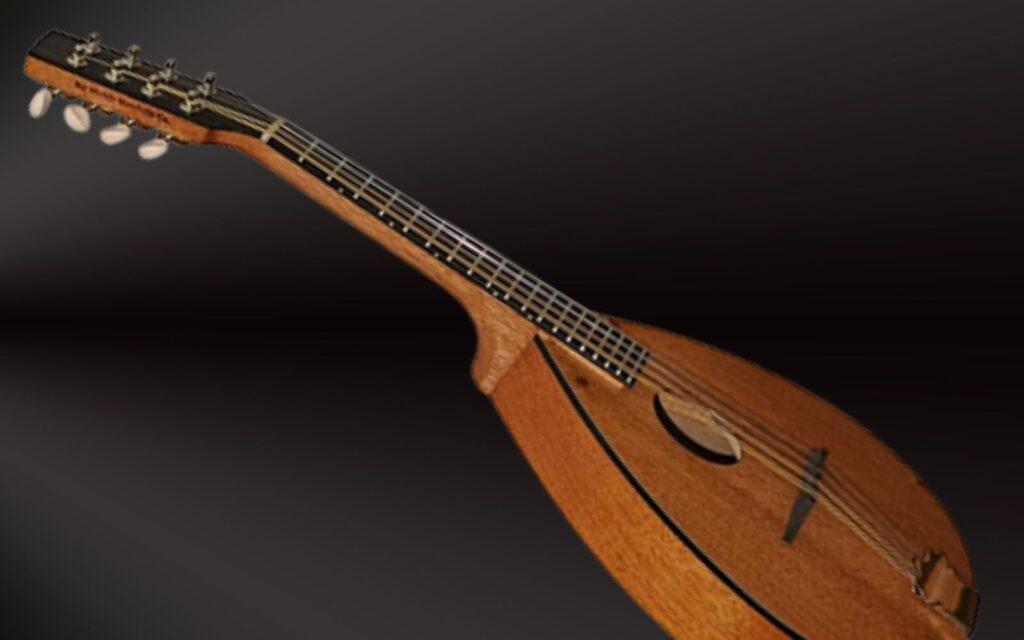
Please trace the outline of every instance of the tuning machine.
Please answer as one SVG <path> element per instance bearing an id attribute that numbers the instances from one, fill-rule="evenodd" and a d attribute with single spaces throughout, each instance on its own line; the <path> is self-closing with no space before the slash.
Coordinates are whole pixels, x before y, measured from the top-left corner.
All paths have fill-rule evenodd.
<path id="1" fill-rule="evenodd" d="M 130 119 L 125 119 L 115 124 L 108 126 L 101 130 L 99 136 L 102 143 L 108 146 L 113 146 L 119 144 L 127 140 L 131 136 L 132 126 L 136 123 Z"/>
<path id="2" fill-rule="evenodd" d="M 139 57 L 138 55 L 141 50 L 140 45 L 134 45 L 129 46 L 124 55 L 120 58 L 114 60 L 112 64 L 116 67 L 123 67 L 129 69 L 136 67 L 139 63 Z"/>
<path id="3" fill-rule="evenodd" d="M 156 137 L 146 141 L 141 144 L 138 149 L 138 154 L 141 159 L 149 161 L 158 159 L 166 154 L 169 149 L 172 136 L 165 134 L 161 134 Z"/>
<path id="4" fill-rule="evenodd" d="M 197 90 L 199 94 L 204 97 L 210 97 L 215 91 L 216 73 L 211 71 L 206 73 L 203 78 L 202 82 L 198 85 Z"/>
<path id="5" fill-rule="evenodd" d="M 175 59 L 170 58 L 165 61 L 163 68 L 158 74 L 161 80 L 166 83 L 173 81 L 176 76 L 175 68 L 177 63 Z"/>
<path id="6" fill-rule="evenodd" d="M 176 76 L 175 67 L 177 62 L 173 59 L 168 59 L 161 70 L 150 74 L 141 88 L 141 92 L 148 98 L 153 98 L 160 95 L 160 89 L 158 85 L 161 83 L 166 84 L 172 83 Z"/>
<path id="7" fill-rule="evenodd" d="M 84 42 L 76 44 L 72 53 L 68 56 L 66 60 L 69 65 L 75 68 L 80 68 L 86 66 L 88 57 L 97 54 L 101 50 L 100 35 L 94 32 L 89 35 L 88 39 Z"/>
<path id="8" fill-rule="evenodd" d="M 111 84 L 116 84 L 124 80 L 125 72 L 133 69 L 139 65 L 139 53 L 141 49 L 138 45 L 131 45 L 123 56 L 114 60 L 104 76 Z"/>
<path id="9" fill-rule="evenodd" d="M 34 119 L 39 119 L 46 115 L 55 97 L 59 95 L 59 90 L 44 86 L 36 91 L 29 103 L 28 108 L 29 115 Z"/>
<path id="10" fill-rule="evenodd" d="M 187 93 L 184 100 L 180 105 L 180 109 L 187 114 L 193 114 L 201 111 L 204 107 L 204 99 L 212 95 L 215 91 L 216 74 L 213 72 L 208 72 L 204 77 L 201 83 Z"/>
<path id="11" fill-rule="evenodd" d="M 71 130 L 77 133 L 87 133 L 91 128 L 91 112 L 96 109 L 96 105 L 92 104 L 83 105 L 78 103 L 72 102 L 67 105 L 63 112 L 64 121 Z"/>

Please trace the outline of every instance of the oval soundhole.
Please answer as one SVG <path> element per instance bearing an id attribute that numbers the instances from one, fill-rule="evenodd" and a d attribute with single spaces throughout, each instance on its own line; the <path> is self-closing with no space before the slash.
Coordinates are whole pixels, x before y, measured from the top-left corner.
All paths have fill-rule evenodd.
<path id="1" fill-rule="evenodd" d="M 742 458 L 742 449 L 739 442 L 716 413 L 692 400 L 665 392 L 660 392 L 654 398 L 655 410 L 659 419 L 674 438 L 693 453 L 711 462 L 719 464 L 734 464 Z"/>

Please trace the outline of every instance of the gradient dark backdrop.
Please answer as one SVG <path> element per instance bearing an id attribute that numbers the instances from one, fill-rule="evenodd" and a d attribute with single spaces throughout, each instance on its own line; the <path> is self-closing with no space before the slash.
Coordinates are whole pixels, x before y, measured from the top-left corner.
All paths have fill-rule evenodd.
<path id="1" fill-rule="evenodd" d="M 425 280 L 246 159 L 226 149 L 178 148 L 156 164 L 140 163 L 132 145 L 110 149 L 64 128 L 58 107 L 42 122 L 29 121 L 24 108 L 35 86 L 19 74 L 24 52 L 44 30 L 100 31 L 111 45 L 141 44 L 150 59 L 176 56 L 188 72 L 219 71 L 221 82 L 294 119 L 434 208 L 599 310 L 668 327 L 756 360 L 819 392 L 868 424 L 920 472 L 950 509 L 972 551 L 984 600 L 979 639 L 1015 638 L 1022 577 L 1020 308 L 1024 99 L 1019 1 L 687 2 L 231 3 L 180 1 L 149 7 L 134 3 L 5 3 L 0 12 L 2 206 L 0 236 L 0 614 L 6 638 L 395 638 L 655 638 L 661 633 L 610 579 L 566 525 L 467 374 L 475 340 L 460 309 Z"/>

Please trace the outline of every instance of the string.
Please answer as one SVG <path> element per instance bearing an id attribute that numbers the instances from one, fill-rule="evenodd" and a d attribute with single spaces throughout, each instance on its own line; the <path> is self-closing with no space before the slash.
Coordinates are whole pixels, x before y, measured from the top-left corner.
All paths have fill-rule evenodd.
<path id="1" fill-rule="evenodd" d="M 493 251 L 477 240 L 473 239 L 453 225 L 438 219 L 431 223 L 433 227 L 427 225 L 424 214 L 434 217 L 424 209 L 418 209 L 419 216 L 405 219 L 405 224 L 433 244 L 442 248 L 448 262 L 454 262 L 469 271 L 474 269 L 490 276 L 489 283 L 499 282 L 504 276 L 509 285 L 505 298 L 521 304 L 521 309 L 534 313 L 539 320 L 547 320 L 555 334 L 560 330 L 566 335 L 604 355 L 619 368 L 636 373 L 647 354 L 646 349 L 633 349 L 638 343 L 616 327 L 600 320 L 598 315 L 575 302 L 520 267 L 515 267 L 519 272 L 515 280 L 510 279 L 506 270 L 510 262 L 506 259 L 489 255 Z M 274 137 L 277 141 L 332 178 L 344 183 L 355 193 L 361 193 L 378 207 L 382 218 L 387 204 L 366 193 L 368 185 L 376 179 L 370 175 L 362 185 L 352 184 L 337 168 L 329 169 L 321 154 L 302 151 L 296 146 L 297 134 L 288 132 L 287 125 L 279 127 Z M 545 303 L 534 305 L 533 297 L 545 289 L 551 292 Z M 585 337 L 578 330 L 583 325 L 589 330 Z M 520 284 L 527 295 L 525 299 L 520 298 Z M 527 279 L 535 281 L 534 287 L 526 287 Z M 445 228 L 455 232 L 460 236 L 444 233 Z M 339 162 L 342 166 L 349 161 L 342 157 Z M 479 245 L 475 252 L 467 245 Z M 570 315 L 576 315 L 574 322 Z"/>
<path id="2" fill-rule="evenodd" d="M 858 510 L 845 504 L 844 496 L 851 502 L 868 503 L 858 496 L 854 495 L 844 481 L 836 491 L 830 491 L 831 485 L 826 482 L 820 482 L 817 492 L 825 494 L 827 498 L 844 517 L 853 521 L 855 528 L 864 532 L 869 543 L 883 548 L 887 557 L 905 554 L 905 550 L 896 548 L 892 543 L 886 543 L 880 536 L 873 532 L 875 528 L 860 515 Z M 777 454 L 768 444 L 757 439 L 752 435 L 753 429 L 745 428 L 742 433 L 754 448 L 769 458 L 781 472 L 804 490 L 815 491 L 812 487 L 806 486 L 802 469 L 802 458 Z M 791 442 L 779 437 L 772 429 L 758 429 L 758 432 L 783 445 L 798 456 L 808 449 L 799 449 Z M 654 369 L 664 368 L 660 361 L 652 358 L 646 375 L 658 383 L 658 376 Z M 307 140 L 302 140 L 296 131 L 287 142 L 297 141 L 303 144 L 312 144 Z M 477 255 L 472 265 L 477 265 L 481 255 Z M 670 378 L 661 382 L 678 381 L 678 378 Z M 876 510 L 872 518 L 877 520 L 880 515 Z M 461 240 L 454 248 L 454 252 L 458 252 Z M 722 398 L 722 394 L 711 394 L 712 397 Z M 907 563 L 899 563 L 901 568 L 907 568 Z M 287 135 L 288 131 L 285 127 L 281 132 Z M 299 152 L 293 145 L 288 144 L 294 151 Z M 312 154 L 303 152 L 304 157 L 308 157 Z M 530 305 L 528 296 L 525 306 Z M 366 181 L 372 181 L 372 177 Z"/>
<path id="3" fill-rule="evenodd" d="M 742 429 L 733 427 L 747 444 L 752 453 L 776 473 L 802 490 L 816 492 L 825 499 L 826 506 L 900 570 L 914 577 L 915 571 L 901 547 L 905 539 L 895 543 L 885 540 L 865 518 L 886 519 L 851 483 L 849 485 L 836 468 L 819 480 L 817 489 L 809 485 L 802 467 L 799 446 L 769 428 L 752 422 L 724 401 L 726 395 L 713 389 L 692 372 L 682 371 L 676 362 L 664 362 L 656 355 L 648 358 L 649 352 L 620 330 L 523 269 L 517 267 L 518 272 L 505 293 L 505 298 L 522 303 L 522 309 L 536 312 L 540 322 L 555 303 L 561 311 L 556 320 L 548 316 L 549 325 L 556 336 L 559 326 L 568 335 L 609 357 L 608 361 L 627 370 L 631 367 L 635 377 L 646 385 L 671 391 L 675 385 L 715 409 L 734 424 L 742 422 Z M 289 122 L 271 136 L 297 154 L 299 164 L 308 161 L 318 165 L 325 174 L 347 183 L 355 198 L 365 197 L 376 205 L 382 218 L 401 197 L 401 193 L 336 153 L 338 165 L 331 170 L 318 161 L 326 157 L 317 150 L 319 139 L 303 140 L 303 133 L 289 131 Z M 435 216 L 420 205 L 412 217 L 405 220 L 406 228 L 421 234 L 420 228 L 431 231 L 424 223 L 432 218 L 433 230 L 430 241 L 447 250 L 447 260 L 465 267 L 469 276 L 482 265 L 489 270 L 488 287 L 506 276 L 507 259 L 459 229 Z M 172 86 L 157 82 L 160 89 L 184 99 L 192 99 L 211 110 L 262 133 L 267 131 L 272 122 L 213 101 L 200 99 Z M 545 289 L 551 292 L 539 313 L 530 305 L 535 295 Z M 356 186 L 338 173 L 345 169 L 353 176 L 360 170 L 367 176 Z M 478 246 L 472 262 L 462 262 L 462 247 L 468 244 Z M 391 190 L 391 198 L 385 203 L 368 193 L 376 180 L 380 194 Z M 525 301 L 518 297 L 520 284 L 525 287 L 528 279 L 534 282 Z M 867 517 L 846 504 L 846 498 L 873 513 Z M 445 229 L 460 235 L 454 245 L 448 243 Z M 579 338 L 579 329 L 585 322 L 589 329 L 586 341 Z M 126 68 L 122 73 L 146 82 L 150 80 Z M 783 447 L 781 452 L 760 439 L 761 435 Z M 628 342 L 630 346 L 624 358 L 618 354 L 621 344 Z M 566 323 L 569 313 L 577 316 L 572 328 Z M 595 333 L 603 327 L 605 335 L 594 343 Z M 890 531 L 902 536 L 901 531 L 885 522 Z M 305 152 L 294 146 L 296 142 L 306 147 Z M 610 355 L 604 346 L 607 342 L 611 347 Z M 902 555 L 902 562 L 894 558 L 896 554 Z M 260 115 L 271 115 L 257 108 Z M 93 58 L 99 63 L 111 66 L 104 61 Z"/>
<path id="4" fill-rule="evenodd" d="M 753 428 L 741 432 L 752 451 L 756 451 L 759 458 L 779 475 L 789 480 L 801 490 L 814 492 L 824 497 L 827 508 L 856 532 L 874 549 L 893 564 L 896 568 L 912 579 L 917 575 L 913 566 L 907 559 L 908 554 L 901 544 L 886 541 L 858 511 L 846 505 L 842 497 L 831 490 L 831 484 L 825 481 L 819 481 L 817 489 L 808 485 L 798 461 L 788 456 L 779 454 L 752 434 Z M 671 389 L 671 382 L 679 382 L 677 375 L 664 376 L 671 371 L 660 359 L 651 358 L 647 371 L 641 377 Z M 291 134 L 291 141 L 279 140 L 290 132 L 283 126 L 277 139 L 297 154 L 301 151 L 290 142 L 315 142 L 302 140 L 297 133 Z M 761 433 L 773 439 L 795 452 L 801 452 L 793 443 L 785 440 L 769 429 L 757 429 Z M 463 235 L 454 246 L 447 245 L 449 262 L 460 256 L 460 249 L 466 239 Z M 363 194 L 375 177 L 369 175 L 360 187 L 353 188 L 353 192 Z M 489 258 L 484 252 L 478 252 L 473 262 L 467 265 L 470 269 L 475 268 L 482 257 Z M 441 234 L 445 223 L 436 224 L 432 238 L 444 238 Z M 310 147 L 301 155 L 309 161 L 314 155 Z M 538 289 L 533 289 L 524 304 L 524 308 L 529 307 L 530 299 Z M 321 170 L 328 174 L 335 175 L 337 171 L 321 166 Z M 512 293 L 514 298 L 519 288 L 514 287 Z M 498 275 L 496 262 L 496 269 L 492 272 L 492 276 Z M 620 343 L 626 336 L 620 332 Z M 713 394 L 712 397 L 721 398 L 721 394 Z M 656 373 L 660 368 L 662 375 Z"/>
<path id="5" fill-rule="evenodd" d="M 751 430 L 745 427 L 732 429 L 743 441 L 751 452 L 763 462 L 767 462 L 782 476 L 800 489 L 823 497 L 826 505 L 839 516 L 853 524 L 853 530 L 907 576 L 912 578 L 916 575 L 912 564 L 906 560 L 913 554 L 902 540 L 893 541 L 891 537 L 887 539 L 877 531 L 878 527 L 868 522 L 868 518 L 857 509 L 847 504 L 845 498 L 864 503 L 864 499 L 858 499 L 850 493 L 845 482 L 839 485 L 837 490 L 827 478 L 841 476 L 839 469 L 834 467 L 818 481 L 817 490 L 808 483 L 801 464 L 788 457 L 783 457 L 756 437 Z M 656 390 L 679 391 L 673 387 L 673 380 L 668 380 L 656 373 L 644 373 L 641 382 L 651 382 Z M 872 509 L 874 520 L 882 519 L 886 529 L 898 535 L 903 535 L 876 510 Z M 757 430 L 779 441 L 778 436 L 767 429 Z"/>
<path id="6" fill-rule="evenodd" d="M 859 533 L 864 540 L 898 569 L 913 579 L 915 573 L 912 564 L 906 560 L 910 553 L 880 536 L 858 511 L 846 505 L 842 497 L 830 489 L 831 485 L 826 482 L 819 482 L 817 489 L 808 485 L 799 460 L 780 454 L 751 434 L 752 430 L 744 429 L 741 435 L 745 435 L 744 440 L 753 445 L 751 449 L 760 453 L 759 457 L 780 475 L 789 480 L 800 489 L 817 493 L 825 498 L 826 505 L 853 530 Z M 652 358 L 647 373 L 642 374 L 640 378 L 648 378 L 657 385 L 660 377 L 663 386 L 679 379 L 671 375 L 667 380 L 652 369 L 665 368 L 659 359 Z M 786 441 L 769 429 L 758 429 L 759 432 L 783 444 L 796 453 L 800 452 L 793 443 Z M 291 142 L 313 143 L 302 139 L 294 132 L 289 141 L 280 141 L 297 154 L 301 151 Z M 459 254 L 462 240 L 453 246 L 448 245 L 450 259 Z M 369 176 L 363 186 L 359 187 L 360 193 L 373 178 Z M 472 265 L 476 265 L 482 254 L 478 253 Z M 287 128 L 280 129 L 283 136 L 288 134 Z M 307 159 L 315 154 L 302 152 Z M 438 232 L 442 227 L 438 226 L 433 237 L 438 237 Z M 529 297 L 524 303 L 524 308 L 529 306 Z M 325 173 L 330 172 L 322 166 Z M 718 398 L 723 396 L 715 394 Z"/>

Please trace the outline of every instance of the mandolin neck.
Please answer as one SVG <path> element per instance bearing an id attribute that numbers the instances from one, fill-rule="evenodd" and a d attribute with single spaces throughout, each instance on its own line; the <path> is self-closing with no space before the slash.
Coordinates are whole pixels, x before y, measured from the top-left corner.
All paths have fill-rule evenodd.
<path id="1" fill-rule="evenodd" d="M 137 52 L 121 52 L 101 45 L 97 36 L 86 40 L 55 31 L 44 36 L 26 59 L 25 73 L 53 89 L 183 142 L 232 146 L 243 151 L 408 262 L 457 297 L 480 326 L 482 314 L 477 309 L 501 309 L 493 314 L 525 329 L 517 333 L 533 335 L 532 325 L 564 342 L 625 385 L 633 385 L 647 363 L 648 351 L 605 319 L 564 294 L 493 249 L 440 217 L 299 127 L 252 104 L 242 96 L 214 85 L 211 77 L 201 81 L 176 72 L 171 64 L 160 68 L 138 58 Z"/>
<path id="2" fill-rule="evenodd" d="M 316 199 L 334 209 L 328 199 L 344 200 L 348 214 L 342 216 L 367 231 L 366 222 L 372 218 L 375 232 L 370 235 L 393 251 L 400 253 L 417 252 L 446 267 L 446 271 L 488 293 L 495 303 L 504 305 L 542 330 L 567 343 L 624 384 L 633 385 L 647 360 L 647 350 L 597 314 L 559 291 L 497 251 L 439 216 L 320 140 L 288 121 L 278 118 L 265 128 L 255 149 L 243 149 Z M 287 170 L 268 162 L 258 156 L 267 146 L 288 163 Z M 359 215 L 361 220 L 349 219 L 350 215 Z"/>

